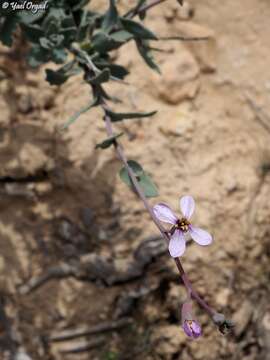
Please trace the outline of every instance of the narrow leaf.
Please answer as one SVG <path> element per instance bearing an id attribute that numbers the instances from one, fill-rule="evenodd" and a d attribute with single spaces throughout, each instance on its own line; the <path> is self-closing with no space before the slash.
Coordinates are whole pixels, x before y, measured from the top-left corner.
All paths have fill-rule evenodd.
<path id="1" fill-rule="evenodd" d="M 121 18 L 121 21 L 124 28 L 126 30 L 130 33 L 131 33 L 137 38 L 141 39 L 156 40 L 158 39 L 154 33 L 150 30 L 148 29 L 138 22 L 135 22 L 135 21 L 123 18 Z"/>
<path id="2" fill-rule="evenodd" d="M 66 123 L 61 126 L 60 126 L 59 130 L 64 130 L 66 129 L 73 123 L 84 113 L 85 113 L 93 107 L 97 105 L 97 101 L 95 98 L 94 101 L 89 104 L 88 105 L 77 112 L 72 116 L 69 119 Z"/>
<path id="3" fill-rule="evenodd" d="M 139 163 L 133 160 L 129 160 L 128 163 L 129 166 L 133 171 L 139 184 L 139 185 L 143 192 L 146 197 L 154 197 L 158 196 L 158 191 L 155 185 L 152 181 L 149 175 L 145 173 L 145 172 Z M 124 167 L 120 170 L 119 174 L 122 181 L 126 184 L 134 191 L 134 187 L 131 179 L 126 168 Z"/>
<path id="4" fill-rule="evenodd" d="M 5 45 L 11 47 L 13 40 L 13 33 L 15 32 L 17 25 L 18 20 L 15 14 L 10 16 L 8 16 L 2 20 L 2 23 L 0 23 L 0 41 Z"/>
<path id="5" fill-rule="evenodd" d="M 106 139 L 102 142 L 97 144 L 95 148 L 97 149 L 98 148 L 105 149 L 110 147 L 111 145 L 115 144 L 115 140 L 123 135 L 125 133 L 119 133 L 119 134 L 112 136 Z"/>
<path id="6" fill-rule="evenodd" d="M 140 41 L 136 41 L 136 44 L 139 52 L 142 57 L 147 65 L 152 69 L 161 74 L 161 72 L 158 66 L 154 61 L 152 53 L 150 49 L 144 42 Z"/>
<path id="7" fill-rule="evenodd" d="M 110 118 L 112 122 L 116 122 L 121 121 L 127 119 L 135 119 L 149 117 L 154 115 L 158 112 L 156 111 L 140 113 L 117 113 L 107 110 L 106 109 L 106 113 Z"/>
<path id="8" fill-rule="evenodd" d="M 118 12 L 115 4 L 115 0 L 110 0 L 110 3 L 108 11 L 106 13 L 104 18 L 102 22 L 102 29 L 107 32 L 109 32 L 114 26 L 118 24 L 119 20 L 118 19 Z"/>
<path id="9" fill-rule="evenodd" d="M 89 79 L 88 78 L 88 82 L 94 85 L 100 84 L 106 82 L 108 82 L 110 78 L 110 70 L 107 68 L 106 68 L 103 70 L 94 77 Z"/>
<path id="10" fill-rule="evenodd" d="M 123 67 L 123 66 L 116 64 L 112 64 L 108 62 L 105 60 L 100 59 L 94 62 L 97 67 L 98 68 L 102 70 L 105 68 L 107 68 L 110 70 L 111 76 L 115 77 L 119 79 L 123 79 L 129 74 L 128 70 Z"/>

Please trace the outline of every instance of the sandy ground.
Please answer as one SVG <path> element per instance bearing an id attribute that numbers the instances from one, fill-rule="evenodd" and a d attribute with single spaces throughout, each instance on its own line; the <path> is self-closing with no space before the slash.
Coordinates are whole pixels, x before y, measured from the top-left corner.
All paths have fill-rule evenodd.
<path id="1" fill-rule="evenodd" d="M 210 304 L 224 312 L 236 322 L 235 335 L 227 337 L 220 335 L 204 313 L 198 307 L 197 314 L 203 326 L 203 337 L 196 341 L 189 341 L 180 328 L 180 307 L 185 296 L 174 265 L 141 203 L 121 182 L 117 174 L 120 167 L 113 150 L 95 150 L 95 144 L 106 137 L 101 113 L 95 110 L 85 114 L 63 134 L 56 130 L 71 115 L 89 102 L 89 89 L 79 78 L 71 80 L 60 88 L 52 88 L 44 81 L 44 69 L 34 72 L 23 68 L 18 60 L 0 55 L 0 65 L 10 71 L 10 78 L 0 80 L 0 239 L 1 243 L 0 262 L 0 343 L 1 359 L 9 359 L 10 352 L 20 351 L 35 360 L 108 360 L 127 359 L 164 360 L 270 359 L 269 257 L 270 217 L 269 192 L 270 79 L 269 70 L 270 3 L 266 0 L 189 1 L 182 10 L 174 0 L 166 3 L 148 13 L 147 25 L 162 35 L 208 36 L 210 41 L 187 43 L 172 42 L 159 45 L 168 52 L 157 53 L 157 57 L 162 73 L 161 78 L 146 68 L 132 43 L 116 55 L 117 61 L 127 66 L 132 73 L 128 79 L 130 86 L 115 85 L 108 90 L 122 96 L 125 109 L 159 111 L 154 118 L 141 121 L 132 121 L 116 126 L 127 134 L 121 139 L 128 157 L 139 161 L 152 176 L 160 191 L 160 197 L 150 202 L 165 201 L 178 211 L 178 198 L 184 194 L 192 194 L 198 204 L 193 222 L 213 233 L 215 241 L 211 247 L 201 248 L 192 243 L 182 260 L 194 285 Z M 113 321 L 117 328 L 61 341 L 54 340 L 65 329 L 88 328 Z M 112 275 L 112 267 L 122 274 L 129 274 L 140 254 L 152 253 L 150 260 L 134 278 L 127 276 L 115 280 Z M 45 275 L 44 284 L 30 291 L 33 280 Z M 107 2 L 93 1 L 92 5 L 97 8 Z M 75 348 L 82 348 L 78 354 L 69 353 Z M 126 5 L 121 1 L 120 6 L 124 9 Z"/>

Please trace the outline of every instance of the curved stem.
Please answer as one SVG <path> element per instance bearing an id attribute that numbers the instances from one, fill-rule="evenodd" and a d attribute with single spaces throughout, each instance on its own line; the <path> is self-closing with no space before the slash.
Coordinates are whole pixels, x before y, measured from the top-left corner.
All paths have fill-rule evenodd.
<path id="1" fill-rule="evenodd" d="M 158 5 L 168 0 L 153 0 L 151 3 L 147 4 L 144 5 L 140 7 L 136 7 L 136 8 L 127 12 L 123 17 L 132 18 L 141 13 L 144 13 L 153 7 Z"/>
<path id="2" fill-rule="evenodd" d="M 158 228 L 161 234 L 168 244 L 170 238 L 168 232 L 166 231 L 155 216 L 153 210 L 144 194 L 134 173 L 131 167 L 130 167 L 122 146 L 116 139 L 114 145 L 119 159 L 124 165 L 132 181 L 134 187 L 138 195 L 142 201 L 146 209 L 149 213 L 153 221 Z M 190 296 L 197 301 L 200 306 L 202 306 L 209 315 L 212 316 L 217 313 L 198 295 L 198 294 L 193 288 L 186 274 L 179 258 L 174 258 L 174 260 L 178 269 L 180 276 L 188 294 Z M 105 118 L 104 116 L 108 136 L 110 137 L 114 136 L 111 119 L 106 112 L 107 106 L 104 102 L 101 105 L 105 113 Z"/>

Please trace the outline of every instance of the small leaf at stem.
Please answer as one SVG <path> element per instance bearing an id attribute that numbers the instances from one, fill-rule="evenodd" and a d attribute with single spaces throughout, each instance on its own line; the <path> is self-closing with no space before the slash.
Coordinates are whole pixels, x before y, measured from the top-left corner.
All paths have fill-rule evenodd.
<path id="1" fill-rule="evenodd" d="M 132 119 L 148 117 L 155 115 L 158 112 L 156 111 L 141 113 L 116 113 L 109 110 L 106 110 L 106 114 L 110 117 L 112 122 L 116 122 L 121 121 L 127 119 Z"/>
<path id="2" fill-rule="evenodd" d="M 110 70 L 106 68 L 99 73 L 95 76 L 91 78 L 87 79 L 87 83 L 88 81 L 90 84 L 97 85 L 106 82 L 108 82 L 110 78 Z"/>
<path id="3" fill-rule="evenodd" d="M 110 147 L 111 145 L 115 144 L 115 140 L 123 135 L 125 133 L 120 133 L 118 134 L 117 134 L 106 139 L 100 143 L 99 143 L 95 146 L 96 150 L 97 148 L 106 149 Z"/>
<path id="4" fill-rule="evenodd" d="M 94 63 L 97 67 L 98 68 L 102 70 L 105 68 L 108 68 L 112 74 L 110 75 L 119 79 L 123 79 L 129 74 L 128 70 L 123 67 L 123 66 L 116 64 L 112 64 L 107 61 L 102 59 L 97 59 L 99 60 L 94 61 Z"/>
<path id="5" fill-rule="evenodd" d="M 80 117 L 80 115 L 81 115 L 89 110 L 93 107 L 98 105 L 97 99 L 93 99 L 95 100 L 89 104 L 88 105 L 77 112 L 72 116 L 69 119 L 66 123 L 61 126 L 60 126 L 59 130 L 64 130 L 66 129 Z"/>
<path id="6" fill-rule="evenodd" d="M 152 181 L 150 177 L 143 169 L 139 163 L 133 160 L 129 160 L 128 163 L 129 167 L 133 170 L 135 176 L 138 181 L 141 188 L 141 189 L 146 197 L 154 197 L 158 196 L 158 191 L 155 185 Z M 134 187 L 131 179 L 125 166 L 120 171 L 119 175 L 120 175 L 121 180 L 133 190 L 134 190 Z"/>

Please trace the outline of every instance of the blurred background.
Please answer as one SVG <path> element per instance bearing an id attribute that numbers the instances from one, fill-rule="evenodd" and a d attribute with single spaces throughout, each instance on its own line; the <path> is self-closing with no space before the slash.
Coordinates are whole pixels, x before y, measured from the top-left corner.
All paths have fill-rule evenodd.
<path id="1" fill-rule="evenodd" d="M 15 49 L 0 48 L 0 360 L 120 360 L 128 359 L 163 360 L 270 359 L 269 257 L 270 217 L 269 190 L 270 151 L 269 147 L 270 125 L 270 83 L 269 64 L 270 5 L 268 0 L 184 1 L 184 7 L 171 0 L 150 10 L 145 23 L 159 35 L 206 36 L 208 41 L 178 42 L 165 42 L 158 45 L 165 51 L 155 54 L 163 75 L 156 75 L 144 65 L 132 43 L 114 53 L 115 59 L 130 70 L 129 86 L 112 85 L 108 90 L 125 100 L 121 109 L 152 111 L 159 110 L 155 118 L 121 123 L 116 127 L 127 134 L 121 140 L 129 158 L 139 161 L 150 174 L 159 188 L 160 197 L 150 203 L 167 202 L 178 212 L 179 196 L 190 194 L 195 198 L 197 206 L 193 222 L 214 234 L 214 244 L 204 249 L 192 242 L 183 258 L 183 264 L 197 290 L 214 307 L 236 321 L 235 334 L 223 337 L 200 308 L 195 309 L 203 328 L 203 335 L 198 341 L 190 341 L 180 327 L 180 309 L 185 296 L 174 262 L 142 204 L 119 179 L 118 172 L 121 166 L 111 148 L 105 151 L 95 150 L 95 144 L 106 137 L 101 111 L 94 110 L 85 114 L 63 134 L 57 130 L 71 115 L 88 104 L 90 92 L 80 77 L 73 78 L 60 88 L 50 86 L 45 80 L 44 68 L 33 71 L 25 63 L 25 44 L 18 38 Z M 89 7 L 99 10 L 107 7 L 107 1 L 92 0 Z M 134 1 L 118 1 L 119 9 L 125 12 Z"/>

